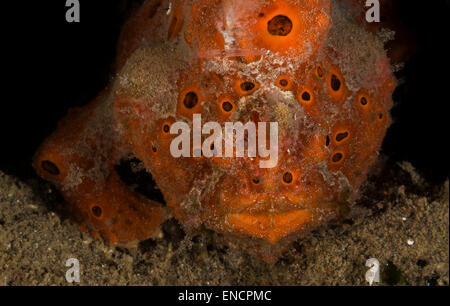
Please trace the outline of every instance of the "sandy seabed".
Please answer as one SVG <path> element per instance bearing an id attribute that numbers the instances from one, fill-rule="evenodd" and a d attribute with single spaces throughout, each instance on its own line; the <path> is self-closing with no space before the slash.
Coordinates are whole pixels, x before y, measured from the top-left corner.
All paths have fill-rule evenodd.
<path id="1" fill-rule="evenodd" d="M 67 258 L 77 258 L 81 265 L 81 285 L 365 285 L 366 259 L 377 258 L 381 265 L 381 282 L 374 285 L 449 285 L 449 180 L 442 185 L 430 185 L 406 162 L 394 164 L 387 162 L 382 172 L 372 176 L 363 189 L 361 197 L 348 217 L 341 222 L 319 228 L 301 240 L 295 242 L 289 252 L 275 264 L 268 264 L 223 243 L 215 233 L 207 232 L 194 237 L 186 236 L 176 221 L 170 220 L 164 224 L 162 238 L 142 242 L 137 250 L 131 250 L 111 247 L 82 233 L 74 222 L 63 213 L 66 204 L 52 185 L 36 178 L 24 181 L 0 171 L 0 286 L 35 285 L 69 285 L 65 279 Z"/>

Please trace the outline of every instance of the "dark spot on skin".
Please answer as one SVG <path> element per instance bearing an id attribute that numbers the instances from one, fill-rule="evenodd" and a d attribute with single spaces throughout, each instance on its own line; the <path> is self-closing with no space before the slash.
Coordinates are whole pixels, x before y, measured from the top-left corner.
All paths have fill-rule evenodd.
<path id="1" fill-rule="evenodd" d="M 268 23 L 268 30 L 271 35 L 282 36 L 286 36 L 290 33 L 291 33 L 293 26 L 292 21 L 287 17 L 283 15 L 278 15 L 271 19 Z"/>
<path id="2" fill-rule="evenodd" d="M 152 146 L 152 150 L 155 154 L 157 152 L 157 148 L 154 146 Z"/>
<path id="3" fill-rule="evenodd" d="M 324 72 L 322 68 L 323 67 L 318 66 L 320 67 L 317 67 L 317 74 L 319 78 L 322 78 L 324 74 Z"/>
<path id="4" fill-rule="evenodd" d="M 169 125 L 165 124 L 167 125 L 164 125 L 163 130 L 165 133 L 169 133 L 170 132 L 170 128 Z"/>
<path id="5" fill-rule="evenodd" d="M 330 137 L 328 136 L 326 136 L 326 146 L 328 147 L 330 144 Z"/>
<path id="6" fill-rule="evenodd" d="M 183 102 L 186 108 L 191 109 L 195 107 L 197 105 L 198 101 L 198 97 L 196 93 L 194 92 L 188 92 L 185 97 Z"/>
<path id="7" fill-rule="evenodd" d="M 302 93 L 302 96 L 301 96 L 304 101 L 309 101 L 311 100 L 311 96 L 309 92 L 306 91 Z"/>
<path id="8" fill-rule="evenodd" d="M 255 185 L 258 185 L 260 182 L 259 178 L 253 178 L 252 181 Z"/>
<path id="9" fill-rule="evenodd" d="M 263 17 L 266 15 L 263 13 L 259 13 L 258 17 L 262 18 Z"/>
<path id="10" fill-rule="evenodd" d="M 331 87 L 334 91 L 338 91 L 341 87 L 341 82 L 337 76 L 333 74 L 331 78 L 331 82 L 330 82 Z"/>
<path id="11" fill-rule="evenodd" d="M 337 153 L 333 155 L 332 160 L 332 161 L 336 163 L 342 160 L 343 156 L 343 154 L 341 153 Z"/>
<path id="12" fill-rule="evenodd" d="M 255 84 L 251 82 L 243 82 L 240 86 L 243 91 L 250 91 L 254 89 L 255 88 Z"/>
<path id="13" fill-rule="evenodd" d="M 281 79 L 279 83 L 282 87 L 284 87 L 288 86 L 288 81 L 285 79 Z"/>
<path id="14" fill-rule="evenodd" d="M 92 210 L 93 215 L 99 218 L 100 216 L 101 218 L 102 212 L 102 208 L 98 206 L 93 206 L 91 210 Z"/>
<path id="15" fill-rule="evenodd" d="M 344 133 L 340 133 L 336 135 L 336 141 L 339 142 L 343 141 L 345 139 L 349 136 L 349 133 L 347 132 L 342 132 Z"/>
<path id="16" fill-rule="evenodd" d="M 222 107 L 225 112 L 229 112 L 233 110 L 233 106 L 230 102 L 226 101 L 224 103 L 223 101 Z"/>
<path id="17" fill-rule="evenodd" d="M 382 120 L 383 119 L 383 115 L 381 112 L 378 116 L 379 120 Z"/>
<path id="18" fill-rule="evenodd" d="M 363 97 L 360 99 L 360 101 L 361 105 L 366 106 L 368 103 L 367 98 Z"/>
<path id="19" fill-rule="evenodd" d="M 53 163 L 49 161 L 42 161 L 41 165 L 42 169 L 49 173 L 49 174 L 54 175 L 59 175 L 60 173 L 60 171 L 58 167 Z"/>
<path id="20" fill-rule="evenodd" d="M 283 176 L 283 181 L 287 184 L 288 184 L 292 183 L 293 179 L 292 173 L 288 172 L 286 172 Z"/>

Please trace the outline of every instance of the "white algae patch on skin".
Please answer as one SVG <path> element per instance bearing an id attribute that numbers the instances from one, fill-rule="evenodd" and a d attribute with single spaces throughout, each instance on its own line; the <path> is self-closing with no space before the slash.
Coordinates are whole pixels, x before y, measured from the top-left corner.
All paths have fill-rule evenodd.
<path id="1" fill-rule="evenodd" d="M 350 90 L 357 91 L 361 88 L 366 88 L 371 86 L 375 81 L 381 83 L 385 80 L 377 80 L 377 74 L 380 72 L 376 69 L 380 63 L 384 63 L 385 54 L 384 45 L 388 40 L 385 35 L 381 36 L 374 35 L 366 31 L 362 27 L 348 21 L 353 17 L 349 13 L 344 1 L 332 1 L 333 6 L 332 10 L 333 14 L 333 25 L 330 31 L 327 44 L 338 54 L 334 59 L 335 63 L 341 68 L 346 83 Z"/>

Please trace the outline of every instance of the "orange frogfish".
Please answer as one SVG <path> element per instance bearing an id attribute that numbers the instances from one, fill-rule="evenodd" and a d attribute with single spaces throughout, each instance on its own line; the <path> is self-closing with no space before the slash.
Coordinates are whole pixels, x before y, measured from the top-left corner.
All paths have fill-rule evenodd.
<path id="1" fill-rule="evenodd" d="M 352 13 L 355 0 L 147 0 L 125 24 L 118 43 L 115 75 L 110 84 L 93 102 L 79 109 L 72 109 L 56 130 L 40 147 L 34 158 L 34 166 L 39 175 L 55 184 L 69 204 L 70 210 L 83 229 L 113 245 L 133 247 L 143 240 L 156 237 L 160 232 L 160 225 L 169 218 L 176 218 L 188 234 L 200 229 L 212 230 L 244 250 L 270 262 L 276 260 L 292 242 L 318 226 L 340 217 L 354 202 L 371 166 L 376 159 L 391 118 L 392 94 L 396 84 L 382 38 L 371 32 Z M 170 146 L 177 136 L 171 126 L 182 121 L 192 129 L 194 115 L 200 114 L 204 122 L 217 122 L 223 127 L 225 123 L 274 122 L 278 124 L 278 158 L 275 166 L 262 168 L 259 162 L 267 157 L 251 156 L 234 157 L 195 155 L 174 157 Z M 139 159 L 144 170 L 152 176 L 163 197 L 163 201 L 142 195 L 123 182 L 115 167 L 125 159 Z M 210 143 L 211 149 L 221 147 L 219 143 Z M 205 149 L 191 146 L 191 152 Z M 209 135 L 201 134 L 202 141 Z"/>

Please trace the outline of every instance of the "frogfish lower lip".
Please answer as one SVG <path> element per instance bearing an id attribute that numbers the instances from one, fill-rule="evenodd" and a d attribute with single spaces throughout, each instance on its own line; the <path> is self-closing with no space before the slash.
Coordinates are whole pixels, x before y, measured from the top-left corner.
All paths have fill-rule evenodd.
<path id="1" fill-rule="evenodd" d="M 302 227 L 311 221 L 312 216 L 309 210 L 301 209 L 303 210 L 295 210 L 279 213 L 273 213 L 271 212 L 258 214 L 238 213 L 232 213 L 227 215 L 226 219 L 228 223 L 235 231 L 260 238 L 274 244 L 284 237 L 294 232 L 298 232 Z"/>

